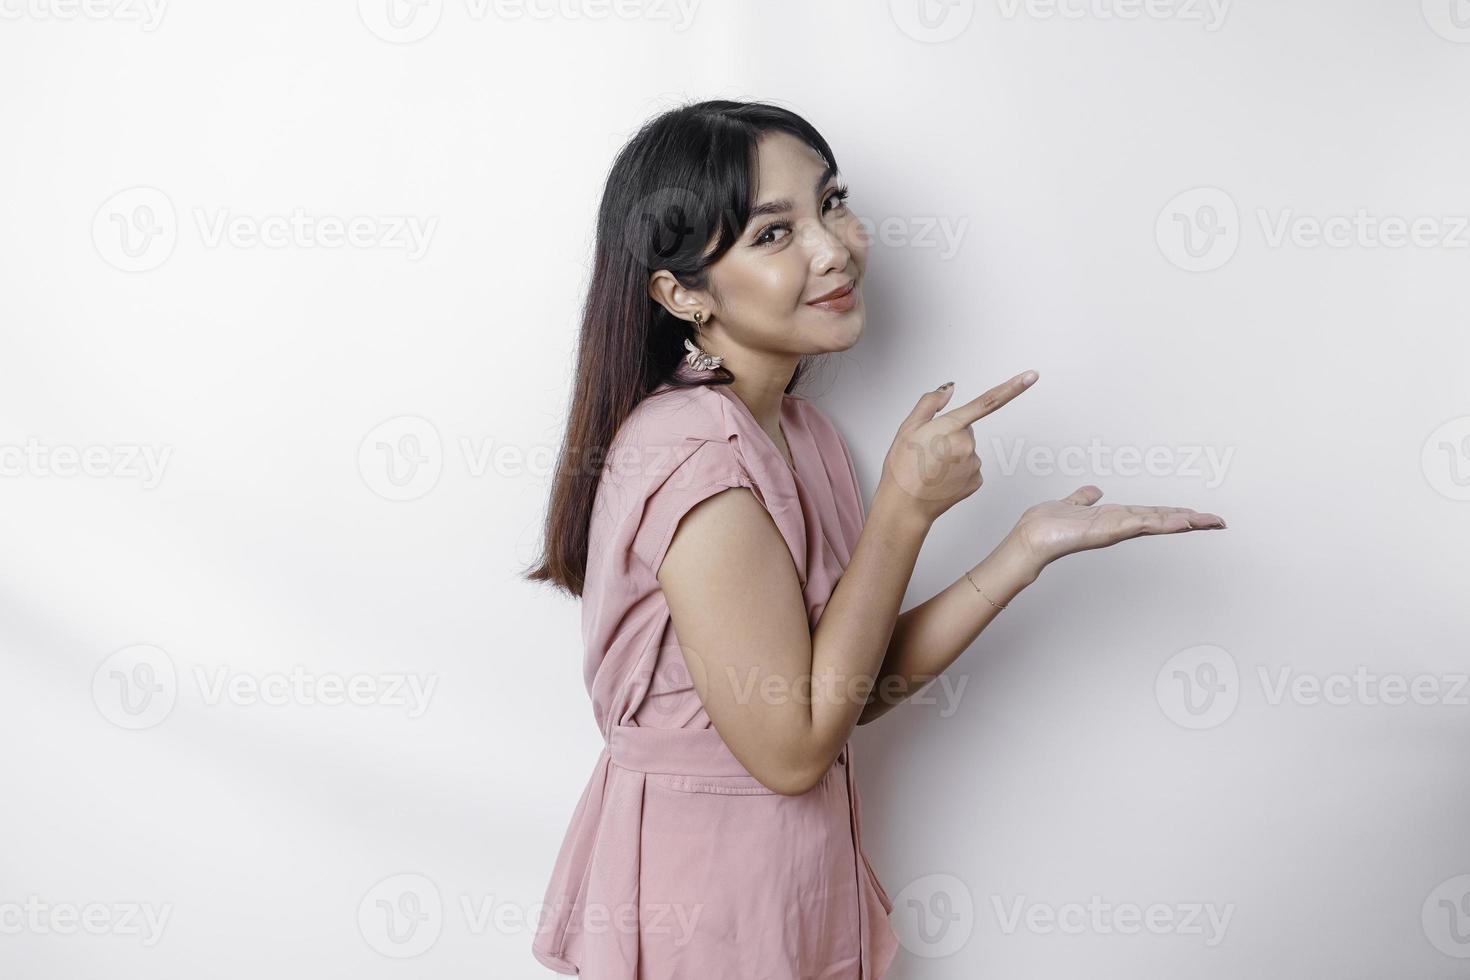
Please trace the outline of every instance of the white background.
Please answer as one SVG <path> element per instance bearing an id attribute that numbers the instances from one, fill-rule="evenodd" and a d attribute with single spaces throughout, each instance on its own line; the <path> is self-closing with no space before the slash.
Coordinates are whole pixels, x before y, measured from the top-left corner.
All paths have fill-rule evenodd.
<path id="1" fill-rule="evenodd" d="M 920 559 L 906 608 L 945 587 L 986 554 L 1024 507 L 1095 482 L 1112 502 L 1176 504 L 1223 514 L 1229 530 L 1135 541 L 1059 561 L 996 621 L 932 694 L 854 733 L 867 846 L 906 939 L 891 977 L 1460 977 L 1470 968 L 1470 707 L 1465 703 L 1470 465 L 1468 6 L 1428 0 L 1253 2 L 934 2 L 921 21 L 912 2 L 571 5 L 429 2 L 392 26 L 384 1 L 252 4 L 0 2 L 0 657 L 0 974 L 13 978 L 540 977 L 529 929 L 570 814 L 601 747 L 582 682 L 578 604 L 518 580 L 536 554 L 604 174 L 618 148 L 648 116 L 687 99 L 771 99 L 805 114 L 832 142 L 858 213 L 891 230 L 869 258 L 867 335 L 804 388 L 845 433 L 869 496 L 896 426 L 923 390 L 956 380 L 956 402 L 1029 367 L 1037 386 L 977 428 L 987 483 L 939 521 Z M 1162 907 L 1173 926 L 1128 934 L 1112 913 L 1066 918 L 1092 901 Z M 324 704 L 305 688 L 251 695 L 290 673 L 360 685 L 356 703 Z M 296 212 L 305 232 L 267 246 L 249 234 Z M 420 927 L 389 934 L 383 903 L 408 911 L 419 898 Z M 413 480 L 387 467 L 380 442 L 422 458 Z M 1384 704 L 1396 677 L 1437 703 Z M 1335 246 L 1311 238 L 1314 223 L 1348 232 Z M 1230 915 L 1222 936 L 1188 908 Z M 1118 471 L 1154 448 L 1155 472 Z M 357 217 L 358 244 L 332 238 Z"/>

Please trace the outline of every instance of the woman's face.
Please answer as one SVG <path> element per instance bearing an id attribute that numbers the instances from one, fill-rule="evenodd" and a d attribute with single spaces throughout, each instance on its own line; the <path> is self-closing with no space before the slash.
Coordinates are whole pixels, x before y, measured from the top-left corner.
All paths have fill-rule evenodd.
<path id="1" fill-rule="evenodd" d="M 759 353 L 798 356 L 844 350 L 855 344 L 863 331 L 865 312 L 861 289 L 868 244 L 858 219 L 845 204 L 835 177 L 826 173 L 826 160 L 803 141 L 782 131 L 765 135 L 758 144 L 758 183 L 752 217 L 732 247 L 711 266 L 709 292 L 675 291 L 708 313 L 702 346 L 711 353 L 726 354 L 732 346 Z M 852 283 L 852 292 L 834 307 L 813 306 L 810 302 Z"/>

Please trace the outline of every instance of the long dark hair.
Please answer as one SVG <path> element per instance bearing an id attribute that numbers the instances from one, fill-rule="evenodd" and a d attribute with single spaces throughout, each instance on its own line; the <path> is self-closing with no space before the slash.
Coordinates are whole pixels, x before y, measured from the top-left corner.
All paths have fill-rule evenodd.
<path id="1" fill-rule="evenodd" d="M 565 435 L 554 472 L 545 525 L 542 557 L 523 577 L 533 581 L 549 581 L 580 598 L 587 568 L 589 525 L 604 456 L 622 422 L 642 399 L 664 382 L 680 387 L 730 383 L 735 377 L 722 367 L 694 381 L 678 373 L 686 339 L 695 340 L 693 325 L 671 314 L 648 294 L 651 273 L 666 268 L 686 289 L 709 290 L 708 268 L 736 242 L 748 221 L 757 179 L 758 141 L 767 132 L 784 131 L 810 144 L 836 173 L 836 160 L 826 140 L 802 117 L 784 108 L 761 102 L 714 100 L 679 106 L 646 122 L 619 153 L 607 177 L 598 216 L 593 271 L 584 306 Z M 804 364 L 799 363 L 785 392 L 792 393 L 802 376 Z"/>

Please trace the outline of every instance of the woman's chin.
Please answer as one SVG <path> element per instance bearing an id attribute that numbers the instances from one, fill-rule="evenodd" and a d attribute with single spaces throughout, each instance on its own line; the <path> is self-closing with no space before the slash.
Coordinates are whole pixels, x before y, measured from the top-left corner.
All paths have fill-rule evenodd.
<path id="1" fill-rule="evenodd" d="M 843 318 L 843 322 L 834 324 L 825 332 L 823 346 L 827 352 L 836 352 L 848 350 L 858 342 L 864 330 L 865 322 L 861 309 Z"/>

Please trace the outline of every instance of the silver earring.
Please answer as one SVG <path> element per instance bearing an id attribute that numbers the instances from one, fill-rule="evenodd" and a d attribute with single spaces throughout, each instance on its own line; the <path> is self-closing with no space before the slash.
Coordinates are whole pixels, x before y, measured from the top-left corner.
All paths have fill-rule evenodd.
<path id="1" fill-rule="evenodd" d="M 690 340 L 686 338 L 684 345 L 688 353 L 685 359 L 690 366 L 698 370 L 710 370 L 720 367 L 723 360 L 722 356 L 709 354 L 698 347 Z M 696 326 L 702 328 L 704 324 L 702 311 L 696 311 L 694 315 Z"/>

